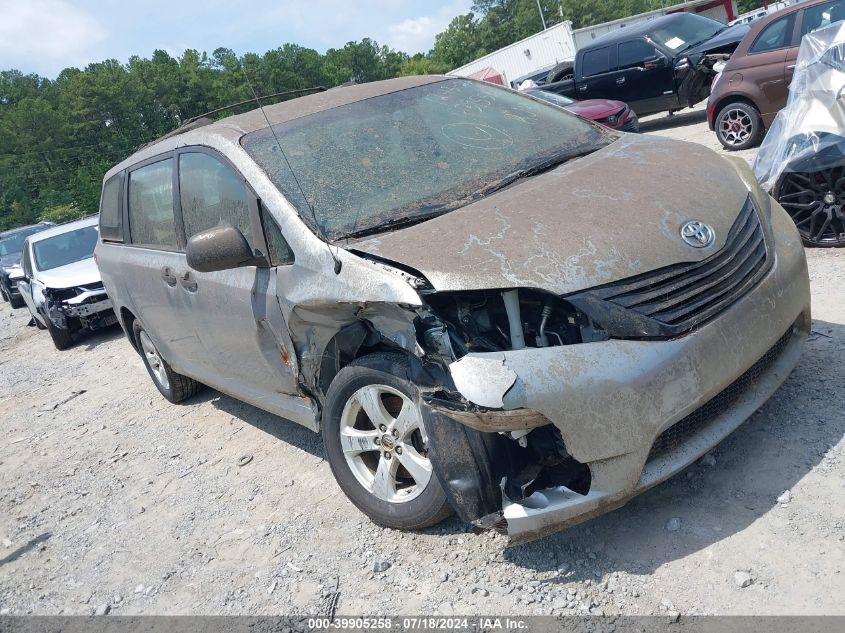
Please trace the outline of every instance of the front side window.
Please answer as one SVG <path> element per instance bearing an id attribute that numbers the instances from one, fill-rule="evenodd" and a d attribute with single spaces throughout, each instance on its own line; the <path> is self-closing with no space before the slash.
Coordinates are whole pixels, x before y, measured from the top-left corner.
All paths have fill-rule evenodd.
<path id="1" fill-rule="evenodd" d="M 316 232 L 325 234 L 329 239 L 342 239 L 388 230 L 447 213 L 488 195 L 495 185 L 513 173 L 553 159 L 565 160 L 596 151 L 617 137 L 558 108 L 494 86 L 458 78 L 427 84 L 325 110 L 273 126 L 252 132 L 240 139 L 243 147 L 296 208 L 303 222 Z"/>
<path id="2" fill-rule="evenodd" d="M 173 159 L 166 159 L 140 168 L 131 172 L 129 176 L 128 203 L 128 215 L 131 240 L 133 244 L 176 250 L 178 246 L 173 209 Z"/>
<path id="3" fill-rule="evenodd" d="M 198 233 L 225 224 L 233 226 L 241 231 L 254 251 L 255 247 L 251 229 L 249 204 L 250 195 L 241 178 L 229 167 L 216 158 L 206 153 L 193 152 L 179 154 L 179 171 L 180 193 L 182 215 L 187 239 Z"/>
<path id="4" fill-rule="evenodd" d="M 783 48 L 788 46 L 791 42 L 794 21 L 794 13 L 786 16 L 779 18 L 763 29 L 749 50 L 750 53 L 760 53 Z"/>
<path id="5" fill-rule="evenodd" d="M 582 77 L 588 77 L 608 72 L 610 69 L 610 46 L 585 52 L 582 59 Z"/>
<path id="6" fill-rule="evenodd" d="M 123 183 L 123 174 L 121 173 L 109 179 L 104 185 L 101 199 L 100 212 L 100 233 L 105 241 L 123 241 L 123 220 L 122 205 Z"/>
<path id="7" fill-rule="evenodd" d="M 640 67 L 643 67 L 647 61 L 653 61 L 657 59 L 659 55 L 655 47 L 640 39 L 627 42 L 620 43 L 618 47 L 618 69 L 621 70 Z"/>
<path id="8" fill-rule="evenodd" d="M 93 257 L 98 235 L 96 226 L 88 226 L 34 242 L 33 248 L 35 263 L 38 270 L 44 271 L 57 268 Z"/>

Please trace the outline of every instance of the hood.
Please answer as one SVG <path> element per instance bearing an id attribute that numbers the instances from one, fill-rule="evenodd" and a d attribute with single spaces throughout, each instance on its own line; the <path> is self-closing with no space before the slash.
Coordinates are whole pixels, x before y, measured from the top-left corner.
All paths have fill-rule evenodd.
<path id="1" fill-rule="evenodd" d="M 566 107 L 566 109 L 585 118 L 593 120 L 602 119 L 621 111 L 627 105 L 619 101 L 603 99 L 592 99 L 590 100 L 578 101 Z"/>
<path id="2" fill-rule="evenodd" d="M 93 256 L 67 265 L 45 271 L 38 271 L 38 279 L 43 282 L 47 288 L 56 289 L 61 289 L 101 282 L 101 276 Z"/>
<path id="3" fill-rule="evenodd" d="M 732 53 L 750 29 L 749 24 L 736 24 L 725 29 L 711 38 L 702 43 L 682 52 L 683 55 L 693 58 L 709 53 L 720 52 Z"/>
<path id="4" fill-rule="evenodd" d="M 16 253 L 11 253 L 0 257 L 0 268 L 8 268 L 13 266 L 19 264 L 21 260 L 22 255 L 21 251 Z"/>
<path id="5" fill-rule="evenodd" d="M 749 193 L 732 165 L 714 152 L 699 145 L 640 135 L 627 135 L 599 151 L 517 184 L 472 204 L 423 223 L 350 244 L 349 249 L 366 252 L 417 270 L 439 291 L 531 287 L 562 295 L 626 278 L 675 263 L 701 261 L 721 248 Z M 705 221 L 715 230 L 715 242 L 707 248 L 690 247 L 680 238 L 680 226 L 693 219 Z"/>

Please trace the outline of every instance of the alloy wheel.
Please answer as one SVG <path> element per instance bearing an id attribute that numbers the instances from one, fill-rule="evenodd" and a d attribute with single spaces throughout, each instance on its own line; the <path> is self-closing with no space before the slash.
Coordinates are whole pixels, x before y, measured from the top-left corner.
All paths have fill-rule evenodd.
<path id="1" fill-rule="evenodd" d="M 164 389 L 169 389 L 170 385 L 166 370 L 162 359 L 151 339 L 145 331 L 141 330 L 139 333 L 139 340 L 146 360 L 155 378 Z"/>
<path id="2" fill-rule="evenodd" d="M 723 141 L 728 145 L 733 146 L 739 146 L 746 142 L 754 133 L 754 122 L 752 116 L 746 111 L 740 108 L 732 108 L 721 114 L 718 124 L 718 132 Z"/>
<path id="3" fill-rule="evenodd" d="M 369 385 L 356 391 L 346 403 L 340 420 L 340 440 L 346 462 L 359 484 L 379 499 L 392 503 L 403 503 L 418 497 L 425 489 L 433 474 L 431 462 L 428 458 L 427 438 L 418 407 L 409 397 L 394 388 L 384 385 Z"/>
<path id="4" fill-rule="evenodd" d="M 808 243 L 821 246 L 845 246 L 845 165 L 822 171 L 805 173 L 789 173 L 785 175 L 779 190 L 778 200 L 794 221 L 802 238 Z"/>

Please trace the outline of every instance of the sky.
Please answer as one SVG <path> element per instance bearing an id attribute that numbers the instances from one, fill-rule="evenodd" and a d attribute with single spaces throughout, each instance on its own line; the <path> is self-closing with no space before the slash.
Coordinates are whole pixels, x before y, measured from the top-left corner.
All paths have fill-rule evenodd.
<path id="1" fill-rule="evenodd" d="M 88 63 L 114 58 L 124 62 L 133 54 L 148 58 L 155 49 L 162 49 L 177 57 L 188 47 L 211 53 L 217 47 L 229 48 L 240 54 L 251 52 L 262 54 L 285 43 L 296 43 L 323 52 L 329 48 L 338 48 L 351 41 L 370 37 L 379 43 L 410 54 L 428 51 L 433 45 L 435 35 L 444 29 L 455 16 L 469 11 L 471 0 L 71 0 L 0 0 L 0 71 L 11 68 L 52 78 L 68 66 L 84 67 Z"/>

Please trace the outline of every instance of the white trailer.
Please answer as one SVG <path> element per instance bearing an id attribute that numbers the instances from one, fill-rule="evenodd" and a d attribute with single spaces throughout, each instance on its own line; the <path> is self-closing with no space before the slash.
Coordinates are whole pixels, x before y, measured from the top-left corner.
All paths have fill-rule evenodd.
<path id="1" fill-rule="evenodd" d="M 576 49 L 570 22 L 563 22 L 550 27 L 538 33 L 478 59 L 448 73 L 450 75 L 466 77 L 488 68 L 493 68 L 504 77 L 506 85 L 517 78 L 530 73 L 555 66 L 559 62 L 574 58 Z"/>

